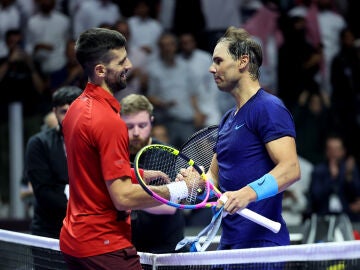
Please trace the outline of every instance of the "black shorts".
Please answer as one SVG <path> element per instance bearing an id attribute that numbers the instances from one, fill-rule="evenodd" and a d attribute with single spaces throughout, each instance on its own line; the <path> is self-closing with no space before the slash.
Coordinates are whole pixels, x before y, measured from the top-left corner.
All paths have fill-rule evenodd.
<path id="1" fill-rule="evenodd" d="M 98 255 L 89 257 L 84 257 L 80 258 L 71 256 L 67 254 L 63 253 L 64 259 L 69 269 L 70 270 L 79 270 L 83 269 L 90 270 L 106 270 L 119 269 L 138 270 L 142 270 L 142 267 L 140 263 L 140 257 L 137 252 L 134 246 L 127 248 L 108 253 Z"/>

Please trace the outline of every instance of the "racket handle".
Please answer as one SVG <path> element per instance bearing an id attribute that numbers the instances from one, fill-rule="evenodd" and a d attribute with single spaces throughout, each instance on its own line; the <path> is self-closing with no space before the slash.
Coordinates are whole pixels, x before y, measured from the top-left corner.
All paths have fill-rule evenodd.
<path id="1" fill-rule="evenodd" d="M 278 233 L 281 227 L 281 223 L 277 222 L 276 222 L 261 215 L 257 213 L 246 208 L 239 210 L 236 213 L 266 228 L 270 230 L 275 233 Z M 222 195 L 219 199 L 224 204 L 226 203 L 228 199 L 226 195 Z M 225 217 L 228 213 L 224 211 L 223 213 L 223 217 Z"/>
<path id="2" fill-rule="evenodd" d="M 275 233 L 278 233 L 281 227 L 281 223 L 277 222 L 276 222 L 261 215 L 257 213 L 246 208 L 239 210 L 236 213 L 270 230 Z"/>

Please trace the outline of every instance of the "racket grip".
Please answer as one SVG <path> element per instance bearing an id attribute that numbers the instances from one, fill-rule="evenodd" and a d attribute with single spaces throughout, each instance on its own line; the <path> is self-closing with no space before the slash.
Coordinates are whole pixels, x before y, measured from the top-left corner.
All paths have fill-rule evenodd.
<path id="1" fill-rule="evenodd" d="M 275 233 L 278 233 L 281 227 L 281 224 L 265 217 L 257 213 L 246 208 L 239 210 L 236 213 L 270 230 Z"/>

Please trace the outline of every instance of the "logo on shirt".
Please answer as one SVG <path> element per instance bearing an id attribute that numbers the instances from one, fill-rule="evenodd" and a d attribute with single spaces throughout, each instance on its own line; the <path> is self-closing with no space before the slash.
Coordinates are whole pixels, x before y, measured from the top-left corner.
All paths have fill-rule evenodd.
<path id="1" fill-rule="evenodd" d="M 235 126 L 235 130 L 237 130 L 244 126 L 245 124 L 244 122 L 243 124 L 237 125 Z"/>

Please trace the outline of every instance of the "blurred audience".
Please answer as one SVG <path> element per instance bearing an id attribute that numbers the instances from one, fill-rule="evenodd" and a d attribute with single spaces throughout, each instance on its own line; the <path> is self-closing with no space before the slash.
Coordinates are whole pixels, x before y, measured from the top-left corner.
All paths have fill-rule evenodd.
<path id="1" fill-rule="evenodd" d="M 99 27 L 103 24 L 106 23 L 110 25 L 114 24 L 117 21 L 122 18 L 121 12 L 118 6 L 113 1 L 109 0 L 92 0 L 90 1 L 83 1 L 79 3 L 77 8 L 74 12 L 72 23 L 73 34 L 72 37 L 76 40 L 80 33 L 89 28 L 94 27 Z"/>
<path id="2" fill-rule="evenodd" d="M 276 94 L 278 86 L 277 78 L 278 48 L 283 44 L 283 35 L 278 23 L 279 18 L 281 14 L 280 5 L 279 1 L 269 0 L 262 0 L 263 4 L 246 22 L 242 27 L 246 30 L 259 41 L 263 48 L 263 59 L 260 71 L 261 73 L 260 81 L 264 89 Z"/>
<path id="3" fill-rule="evenodd" d="M 339 135 L 331 134 L 326 139 L 325 157 L 322 162 L 314 167 L 309 188 L 309 200 L 310 212 L 321 215 L 330 214 L 344 213 L 348 215 L 351 221 L 360 221 L 360 182 L 359 169 L 353 156 L 347 155 L 347 151 L 343 139 Z"/>
<path id="4" fill-rule="evenodd" d="M 66 43 L 65 53 L 66 59 L 66 63 L 64 67 L 60 70 L 51 76 L 50 77 L 50 81 L 51 83 L 50 88 L 55 89 L 59 88 L 63 86 L 70 86 L 70 85 L 79 87 L 79 88 L 83 89 L 86 84 L 87 79 L 80 64 L 78 62 L 75 55 L 75 40 L 70 38 Z"/>
<path id="5" fill-rule="evenodd" d="M 132 38 L 131 39 L 131 46 L 137 47 L 141 49 L 148 54 L 156 53 L 157 49 L 157 43 L 159 38 L 163 31 L 163 27 L 158 20 L 151 17 L 150 12 L 150 5 L 149 1 L 143 0 L 135 0 L 134 12 L 133 15 L 128 18 L 128 21 Z"/>
<path id="6" fill-rule="evenodd" d="M 5 35 L 8 30 L 17 29 L 19 29 L 21 24 L 21 14 L 19 9 L 17 8 L 15 0 L 0 0 L 0 58 L 4 57 L 8 54 L 7 47 L 5 43 Z"/>
<path id="7" fill-rule="evenodd" d="M 241 26 L 243 22 L 241 16 L 241 1 L 237 0 L 228 0 L 224 1 L 212 0 L 201 0 L 202 13 L 203 13 L 205 20 L 205 25 L 206 45 L 206 50 L 212 53 L 218 39 L 223 36 L 226 30 L 229 26 L 233 26 L 237 27 Z M 185 18 L 182 19 L 186 20 Z"/>
<path id="8" fill-rule="evenodd" d="M 283 33 L 284 41 L 279 48 L 278 53 L 277 78 L 278 86 L 278 95 L 283 101 L 288 108 L 292 111 L 298 102 L 299 96 L 303 89 L 314 88 L 317 83 L 316 81 L 316 77 L 319 73 L 322 59 L 322 53 L 309 42 L 306 37 L 306 24 L 305 19 L 302 15 L 286 16 L 281 17 L 280 24 Z M 291 67 L 291 72 L 289 72 L 289 67 Z"/>
<path id="9" fill-rule="evenodd" d="M 198 80 L 194 76 L 193 72 L 188 67 L 184 61 L 177 56 L 178 44 L 177 37 L 171 33 L 163 33 L 158 42 L 159 50 L 159 55 L 151 59 L 148 66 L 148 88 L 147 95 L 150 101 L 154 106 L 154 114 L 158 122 L 163 124 L 168 128 L 170 139 L 170 144 L 176 147 L 180 147 L 196 130 L 196 124 L 199 119 L 204 119 L 204 115 L 201 111 L 198 104 L 200 95 Z"/>
<path id="10" fill-rule="evenodd" d="M 32 57 L 43 77 L 48 81 L 51 93 L 56 88 L 52 86 L 52 78 L 57 77 L 66 64 L 66 57 L 65 53 L 66 49 L 66 42 L 70 37 L 71 31 L 70 18 L 55 9 L 56 0 L 39 0 L 35 3 L 37 4 L 38 12 L 31 16 L 28 21 L 25 33 L 25 46 L 26 50 Z"/>
<path id="11" fill-rule="evenodd" d="M 331 96 L 333 121 L 336 128 L 343 135 L 345 142 L 357 142 L 359 135 L 360 100 L 360 59 L 357 48 L 355 46 L 355 38 L 353 32 L 348 28 L 344 28 L 340 34 L 340 51 L 334 56 L 331 67 L 331 74 L 332 94 Z M 352 148 L 348 150 L 358 159 L 360 148 L 358 144 L 352 144 Z"/>
<path id="12" fill-rule="evenodd" d="M 298 154 L 306 159 L 315 165 L 323 160 L 324 146 L 325 138 L 331 127 L 330 114 L 329 110 L 330 104 L 329 99 L 325 93 L 318 91 L 318 89 L 311 89 L 313 91 L 305 90 L 300 94 L 297 105 L 293 111 L 293 115 L 297 134 L 296 139 Z"/>
<path id="13" fill-rule="evenodd" d="M 195 127 L 198 129 L 211 125 L 218 124 L 221 116 L 219 105 L 217 101 L 227 94 L 219 91 L 211 73 L 207 70 L 212 62 L 212 58 L 211 54 L 198 48 L 194 35 L 191 33 L 182 33 L 179 37 L 179 50 L 180 52 L 179 57 L 187 64 L 187 69 L 191 70 L 193 77 L 197 82 L 197 86 L 199 94 L 198 101 L 199 108 L 202 113 L 197 115 L 202 117 L 195 119 Z"/>

